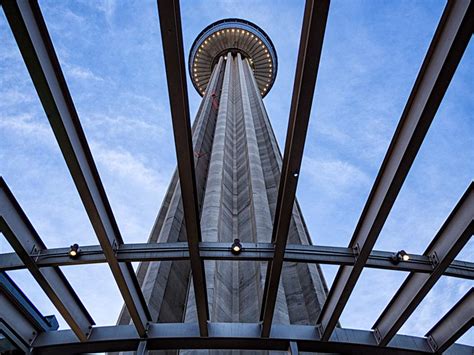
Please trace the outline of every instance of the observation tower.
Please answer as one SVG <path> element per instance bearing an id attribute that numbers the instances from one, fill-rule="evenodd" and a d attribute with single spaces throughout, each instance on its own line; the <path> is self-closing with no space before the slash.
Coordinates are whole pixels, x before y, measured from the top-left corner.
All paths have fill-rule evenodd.
<path id="1" fill-rule="evenodd" d="M 198 202 L 200 217 L 202 242 L 221 242 L 225 250 L 234 243 L 245 251 L 260 243 L 271 243 L 282 158 L 263 101 L 275 82 L 278 66 L 276 50 L 267 34 L 255 24 L 241 19 L 224 19 L 209 25 L 198 35 L 191 48 L 188 66 L 193 85 L 202 98 L 193 127 L 193 142 Z M 222 322 L 259 323 L 267 271 L 267 261 L 230 261 L 206 260 L 204 265 L 210 322 Z M 140 264 L 138 271 L 138 278 L 153 321 L 169 323 L 178 322 L 198 322 L 190 263 L 186 261 L 162 261 Z M 273 322 L 285 324 L 315 324 L 328 291 L 319 265 L 285 262 L 276 300 Z M 187 240 L 179 178 L 175 172 L 149 239 L 150 243 L 166 243 L 183 242 Z M 295 202 L 290 225 L 288 244 L 312 244 L 299 207 Z M 131 320 L 125 307 L 119 319 L 119 324 L 129 324 Z"/>

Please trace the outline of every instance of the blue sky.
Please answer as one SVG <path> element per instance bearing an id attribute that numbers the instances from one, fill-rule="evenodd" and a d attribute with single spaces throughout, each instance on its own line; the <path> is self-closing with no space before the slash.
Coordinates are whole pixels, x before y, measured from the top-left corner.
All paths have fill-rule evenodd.
<path id="1" fill-rule="evenodd" d="M 314 244 L 347 246 L 407 99 L 445 4 L 441 1 L 354 1 L 332 1 L 297 195 Z M 129 243 L 146 241 L 176 163 L 158 19 L 155 1 L 43 1 L 41 7 L 74 101 L 124 240 Z M 57 247 L 78 243 L 82 245 L 98 244 L 4 16 L 0 11 L 0 171 L 48 247 Z M 471 181 L 474 174 L 474 45 L 471 41 L 376 245 L 376 249 L 422 253 Z M 241 17 L 260 25 L 274 41 L 279 61 L 276 83 L 264 101 L 280 145 L 284 145 L 304 5 L 302 1 L 187 1 L 181 3 L 185 50 L 187 54 L 196 35 L 209 23 L 225 17 Z M 365 270 L 341 318 L 343 327 L 370 329 L 407 274 L 377 270 Z M 62 268 L 98 325 L 114 324 L 123 303 L 106 264 Z M 472 286 L 472 282 L 443 277 L 400 331 L 405 334 L 422 335 Z M 57 314 L 50 302 L 26 271 L 9 273 L 45 314 Z M 188 81 L 191 116 L 195 115 L 201 99 Z M 465 260 L 474 260 L 474 244 L 471 239 L 458 258 Z M 327 280 L 331 285 L 337 267 L 324 267 Z M 0 234 L 0 253 L 12 250 Z M 462 338 L 463 343 L 474 344 L 473 329 Z"/>

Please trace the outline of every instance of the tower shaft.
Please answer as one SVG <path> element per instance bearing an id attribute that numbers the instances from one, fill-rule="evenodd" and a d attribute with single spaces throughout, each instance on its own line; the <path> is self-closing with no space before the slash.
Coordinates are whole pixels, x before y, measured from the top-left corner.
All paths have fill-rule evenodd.
<path id="1" fill-rule="evenodd" d="M 224 242 L 230 245 L 236 237 L 244 243 L 271 243 L 272 232 L 282 160 L 281 155 L 262 100 L 261 91 L 258 86 L 250 62 L 239 53 L 229 52 L 220 56 L 213 69 L 193 127 L 193 145 L 195 153 L 196 180 L 201 218 L 202 241 L 207 242 Z M 211 322 L 258 322 L 259 318 L 266 272 L 266 262 L 250 261 L 213 261 L 205 261 L 206 282 Z M 197 315 L 189 261 L 142 262 L 138 269 L 138 278 L 154 321 L 161 322 L 197 322 Z M 283 269 L 274 316 L 274 323 L 315 324 L 328 290 L 319 266 L 311 264 L 299 264 L 286 262 Z M 175 172 L 149 239 L 150 243 L 186 242 L 186 236 L 179 181 Z M 288 242 L 295 244 L 311 244 L 310 238 L 297 203 L 293 209 Z M 124 307 L 119 320 L 120 324 L 130 324 L 130 317 Z"/>

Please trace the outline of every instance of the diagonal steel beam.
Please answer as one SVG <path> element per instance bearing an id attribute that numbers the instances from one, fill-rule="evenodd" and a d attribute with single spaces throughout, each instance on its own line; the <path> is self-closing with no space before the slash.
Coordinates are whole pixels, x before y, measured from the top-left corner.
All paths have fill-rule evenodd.
<path id="1" fill-rule="evenodd" d="M 29 352 L 29 348 L 39 332 L 39 331 L 26 315 L 17 308 L 15 303 L 10 299 L 0 289 L 0 340 L 2 340 L 2 334 L 17 348 L 27 355 Z M 1 352 L 4 349 L 0 349 Z M 6 351 L 5 353 L 10 353 Z"/>
<path id="2" fill-rule="evenodd" d="M 147 342 L 145 341 L 141 341 L 139 344 L 138 348 L 136 352 L 136 355 L 148 355 L 149 353 L 149 352 L 147 348 Z"/>
<path id="3" fill-rule="evenodd" d="M 38 329 L 42 331 L 53 331 L 58 329 L 59 325 L 55 315 L 47 316 L 43 316 L 35 306 L 10 277 L 4 272 L 0 272 L 0 291 L 15 304 L 15 307 L 29 318 L 32 324 Z M 2 314 L 1 309 L 0 310 L 0 319 Z"/>
<path id="4" fill-rule="evenodd" d="M 474 288 L 471 288 L 461 299 L 460 301 L 456 303 L 430 331 L 426 335 L 429 344 L 434 352 L 442 353 L 454 343 L 461 336 L 474 325 Z"/>
<path id="5" fill-rule="evenodd" d="M 293 207 L 306 136 L 318 71 L 329 8 L 329 0 L 316 1 L 312 0 L 307 0 L 304 14 L 293 93 L 283 161 L 274 221 L 274 227 L 272 233 L 272 241 L 275 245 L 274 257 L 268 264 L 260 318 L 262 322 L 262 337 L 268 337 L 270 333 L 283 263 L 289 228 L 292 216 Z"/>
<path id="6" fill-rule="evenodd" d="M 376 322 L 373 327 L 376 338 L 380 345 L 386 345 L 406 321 L 442 275 L 445 270 L 468 241 L 474 233 L 474 183 L 471 184 L 424 253 L 424 255 L 429 257 L 433 263 L 433 271 L 429 274 L 419 274 L 411 273 L 404 282 Z"/>
<path id="7" fill-rule="evenodd" d="M 9 353 L 8 350 L 15 350 L 15 348 L 10 346 L 3 341 L 2 334 L 19 349 L 27 353 L 32 343 L 39 333 L 46 331 L 53 331 L 58 329 L 57 319 L 53 316 L 46 317 L 42 315 L 26 296 L 6 273 L 0 273 L 0 353 Z"/>
<path id="8" fill-rule="evenodd" d="M 37 1 L 21 1 L 7 0 L 2 3 L 3 9 L 38 94 L 85 208 L 126 305 L 139 334 L 145 337 L 147 322 L 151 319 L 132 266 L 128 263 L 119 263 L 115 255 L 115 250 L 121 245 L 123 241 L 96 167 L 56 55 Z"/>
<path id="9" fill-rule="evenodd" d="M 339 269 L 319 318 L 320 329 L 323 340 L 328 340 L 335 327 L 379 235 L 426 134 L 471 37 L 472 32 L 473 6 L 470 0 L 448 1 L 448 2 L 427 53 L 399 123 L 349 245 L 359 254 L 354 266 L 344 266 Z"/>
<path id="10" fill-rule="evenodd" d="M 47 248 L 45 246 L 11 192 L 3 179 L 0 176 L 0 231 L 7 239 L 22 261 L 54 305 L 77 336 L 82 341 L 86 341 L 90 333 L 91 327 L 95 324 L 91 317 L 58 267 L 49 267 L 39 268 L 31 254 L 37 253 Z"/>
<path id="11" fill-rule="evenodd" d="M 294 355 L 299 355 L 299 353 L 298 344 L 296 342 L 292 341 L 290 341 L 289 344 L 289 348 L 288 350 L 289 354 Z"/>
<path id="12" fill-rule="evenodd" d="M 192 138 L 189 114 L 189 108 L 185 68 L 179 0 L 158 0 L 158 8 L 168 88 L 170 102 L 179 176 L 189 252 L 196 303 L 199 326 L 201 336 L 208 336 L 207 322 L 209 315 L 204 263 L 199 254 L 199 244 L 201 237 L 199 218 Z"/>

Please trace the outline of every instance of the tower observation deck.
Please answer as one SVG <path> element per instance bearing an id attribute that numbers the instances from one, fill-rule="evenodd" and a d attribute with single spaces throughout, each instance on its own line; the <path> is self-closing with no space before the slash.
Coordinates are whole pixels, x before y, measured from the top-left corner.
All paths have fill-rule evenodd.
<path id="1" fill-rule="evenodd" d="M 275 80 L 278 66 L 276 52 L 272 42 L 262 29 L 250 22 L 240 19 L 223 19 L 208 26 L 198 35 L 193 44 L 190 53 L 188 62 L 189 66 L 189 70 L 193 84 L 197 91 L 203 96 L 210 80 L 212 72 L 220 57 L 226 58 L 226 54 L 230 53 L 234 56 L 239 52 L 243 60 L 245 60 L 251 69 L 261 95 L 264 97 L 270 90 Z"/>
<path id="2" fill-rule="evenodd" d="M 192 47 L 189 58 L 189 69 L 194 87 L 203 98 L 193 126 L 193 144 L 198 203 L 200 215 L 202 241 L 224 243 L 229 246 L 238 238 L 245 248 L 260 243 L 271 243 L 282 161 L 280 152 L 262 100 L 274 83 L 277 71 L 277 55 L 270 38 L 257 26 L 247 21 L 236 19 L 225 19 L 210 25 L 199 34 Z M 239 261 L 205 260 L 206 287 L 210 322 L 226 322 L 259 323 L 268 264 L 262 261 Z M 189 261 L 142 262 L 138 270 L 138 278 L 153 321 L 169 323 L 178 322 L 197 322 L 196 304 Z M 273 322 L 284 324 L 315 324 L 327 295 L 327 289 L 320 267 L 315 264 L 285 262 L 276 300 Z M 175 172 L 167 192 L 149 239 L 150 243 L 164 243 L 183 242 L 187 239 L 179 177 Z M 298 244 L 312 244 L 297 201 L 293 208 L 287 243 Z M 129 324 L 131 320 L 125 307 L 119 319 L 119 324 Z"/>

